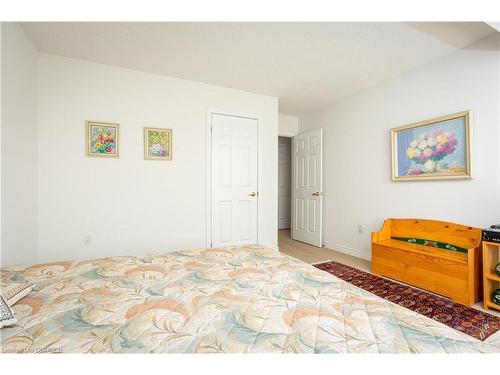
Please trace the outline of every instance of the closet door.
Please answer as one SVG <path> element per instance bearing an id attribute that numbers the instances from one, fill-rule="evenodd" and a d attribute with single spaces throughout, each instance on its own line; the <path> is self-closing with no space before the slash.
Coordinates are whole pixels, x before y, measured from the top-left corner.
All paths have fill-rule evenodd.
<path id="1" fill-rule="evenodd" d="M 212 203 L 211 207 L 212 217 L 211 234 L 212 246 L 220 246 L 257 243 L 258 223 L 257 213 L 258 205 L 258 122 L 254 119 L 217 114 L 213 114 L 211 132 L 212 146 L 211 165 Z"/>

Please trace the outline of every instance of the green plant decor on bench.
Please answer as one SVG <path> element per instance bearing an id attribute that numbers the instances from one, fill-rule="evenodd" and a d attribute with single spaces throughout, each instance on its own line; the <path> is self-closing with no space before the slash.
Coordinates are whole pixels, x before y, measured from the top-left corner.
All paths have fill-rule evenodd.
<path id="1" fill-rule="evenodd" d="M 450 244 L 437 241 L 416 238 L 396 237 L 391 237 L 391 239 L 415 244 L 447 250 L 460 252 L 467 253 L 468 249 L 456 246 Z"/>

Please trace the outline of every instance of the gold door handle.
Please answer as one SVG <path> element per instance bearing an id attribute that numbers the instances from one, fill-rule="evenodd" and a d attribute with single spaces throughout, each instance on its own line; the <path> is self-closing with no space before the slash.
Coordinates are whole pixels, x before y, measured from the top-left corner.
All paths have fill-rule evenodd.
<path id="1" fill-rule="evenodd" d="M 254 197 L 258 195 L 258 193 L 257 192 L 253 192 L 247 195 Z"/>
<path id="2" fill-rule="evenodd" d="M 315 192 L 311 194 L 314 196 L 315 196 L 319 197 L 321 194 L 321 192 Z"/>

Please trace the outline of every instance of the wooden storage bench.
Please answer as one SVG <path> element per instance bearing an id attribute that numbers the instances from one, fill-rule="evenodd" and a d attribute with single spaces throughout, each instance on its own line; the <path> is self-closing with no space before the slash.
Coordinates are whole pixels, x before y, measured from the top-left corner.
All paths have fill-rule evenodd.
<path id="1" fill-rule="evenodd" d="M 425 289 L 450 298 L 454 301 L 469 306 L 482 299 L 482 267 L 481 244 L 482 233 L 480 229 L 452 223 L 420 219 L 386 219 L 380 232 L 372 232 L 372 274 L 383 276 Z"/>

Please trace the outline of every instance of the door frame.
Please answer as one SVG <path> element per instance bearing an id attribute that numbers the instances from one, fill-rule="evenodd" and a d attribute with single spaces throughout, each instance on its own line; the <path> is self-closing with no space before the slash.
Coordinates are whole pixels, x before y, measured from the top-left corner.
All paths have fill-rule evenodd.
<path id="1" fill-rule="evenodd" d="M 294 237 L 294 230 L 296 222 L 295 211 L 295 187 L 294 189 L 295 183 L 295 160 L 294 155 L 295 141 L 295 137 L 298 133 L 292 137 L 291 140 L 290 156 L 291 160 L 291 184 L 290 189 L 291 187 L 290 194 L 291 198 L 290 203 L 290 212 L 291 216 L 290 221 L 290 238 L 293 239 Z"/>
<path id="2" fill-rule="evenodd" d="M 257 201 L 257 242 L 258 244 L 261 237 L 262 230 L 261 226 L 263 221 L 261 217 L 262 213 L 262 201 L 260 198 L 262 190 L 262 181 L 261 174 L 262 168 L 261 163 L 263 159 L 262 156 L 260 125 L 262 121 L 262 117 L 260 115 L 244 113 L 238 111 L 226 110 L 209 107 L 207 109 L 206 134 L 206 171 L 207 169 L 206 178 L 206 239 L 205 244 L 207 248 L 212 248 L 212 115 L 221 115 L 257 120 L 257 188 L 258 192 Z"/>

